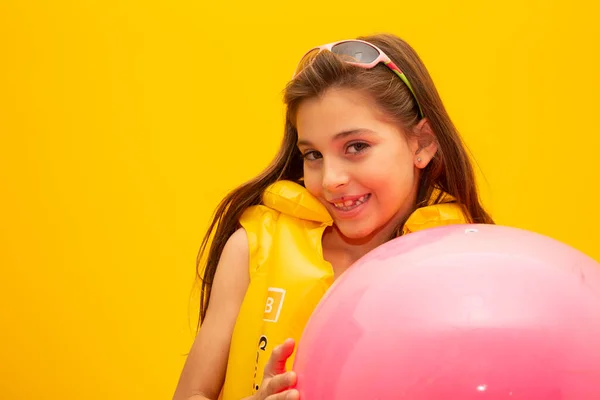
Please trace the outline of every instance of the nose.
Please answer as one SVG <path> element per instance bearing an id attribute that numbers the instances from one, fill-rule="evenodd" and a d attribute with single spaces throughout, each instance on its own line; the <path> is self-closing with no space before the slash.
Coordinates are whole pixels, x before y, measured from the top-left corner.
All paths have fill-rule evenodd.
<path id="1" fill-rule="evenodd" d="M 325 161 L 323 167 L 323 172 L 322 185 L 324 190 L 331 192 L 335 192 L 337 189 L 342 188 L 348 184 L 349 178 L 347 171 L 338 163 Z"/>

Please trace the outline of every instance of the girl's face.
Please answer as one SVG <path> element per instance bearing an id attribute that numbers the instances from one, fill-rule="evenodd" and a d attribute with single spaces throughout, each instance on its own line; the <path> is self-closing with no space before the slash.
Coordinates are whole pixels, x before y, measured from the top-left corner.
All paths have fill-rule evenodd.
<path id="1" fill-rule="evenodd" d="M 386 121 L 374 101 L 360 92 L 348 89 L 330 89 L 320 97 L 303 101 L 299 107 L 297 115 L 298 146 L 304 158 L 304 182 L 307 190 L 321 201 L 328 209 L 340 233 L 348 239 L 365 239 L 380 234 L 390 237 L 394 228 L 412 212 L 416 199 L 419 171 L 427 165 L 437 148 L 433 141 L 420 149 L 418 135 L 407 135 L 395 124 Z M 429 127 L 423 119 L 416 127 Z"/>

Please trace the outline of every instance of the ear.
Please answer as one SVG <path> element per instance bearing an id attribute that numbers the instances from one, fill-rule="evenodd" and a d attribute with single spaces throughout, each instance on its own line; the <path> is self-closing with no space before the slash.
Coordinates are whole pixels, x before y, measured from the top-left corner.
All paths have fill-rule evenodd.
<path id="1" fill-rule="evenodd" d="M 413 141 L 414 163 L 415 167 L 422 169 L 426 167 L 437 152 L 438 148 L 438 144 L 436 136 L 431 127 L 429 121 L 423 117 L 413 129 L 413 133 L 415 140 Z"/>

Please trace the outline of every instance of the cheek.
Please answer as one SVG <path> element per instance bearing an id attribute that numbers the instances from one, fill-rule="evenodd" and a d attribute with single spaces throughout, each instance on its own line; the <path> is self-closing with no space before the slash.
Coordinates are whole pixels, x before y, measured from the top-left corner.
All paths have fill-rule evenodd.
<path id="1" fill-rule="evenodd" d="M 360 174 L 369 181 L 378 186 L 386 186 L 401 187 L 412 184 L 415 174 L 415 169 L 412 158 L 405 152 L 389 152 L 383 156 L 374 157 L 368 164 L 361 166 L 358 172 Z"/>
<path id="2" fill-rule="evenodd" d="M 304 168 L 304 185 L 309 192 L 313 195 L 316 196 L 320 194 L 322 190 L 322 186 L 321 182 L 320 173 L 312 168 Z"/>

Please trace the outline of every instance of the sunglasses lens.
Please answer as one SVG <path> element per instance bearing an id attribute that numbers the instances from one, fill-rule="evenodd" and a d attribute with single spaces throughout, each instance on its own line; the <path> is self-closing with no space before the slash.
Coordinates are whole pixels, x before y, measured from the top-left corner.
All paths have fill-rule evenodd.
<path id="1" fill-rule="evenodd" d="M 350 41 L 348 42 L 344 42 L 337 44 L 333 47 L 331 51 L 336 54 L 342 56 L 352 58 L 349 61 L 361 63 L 368 64 L 376 60 L 379 55 L 378 50 L 371 46 L 365 43 L 359 42 L 354 42 Z"/>

